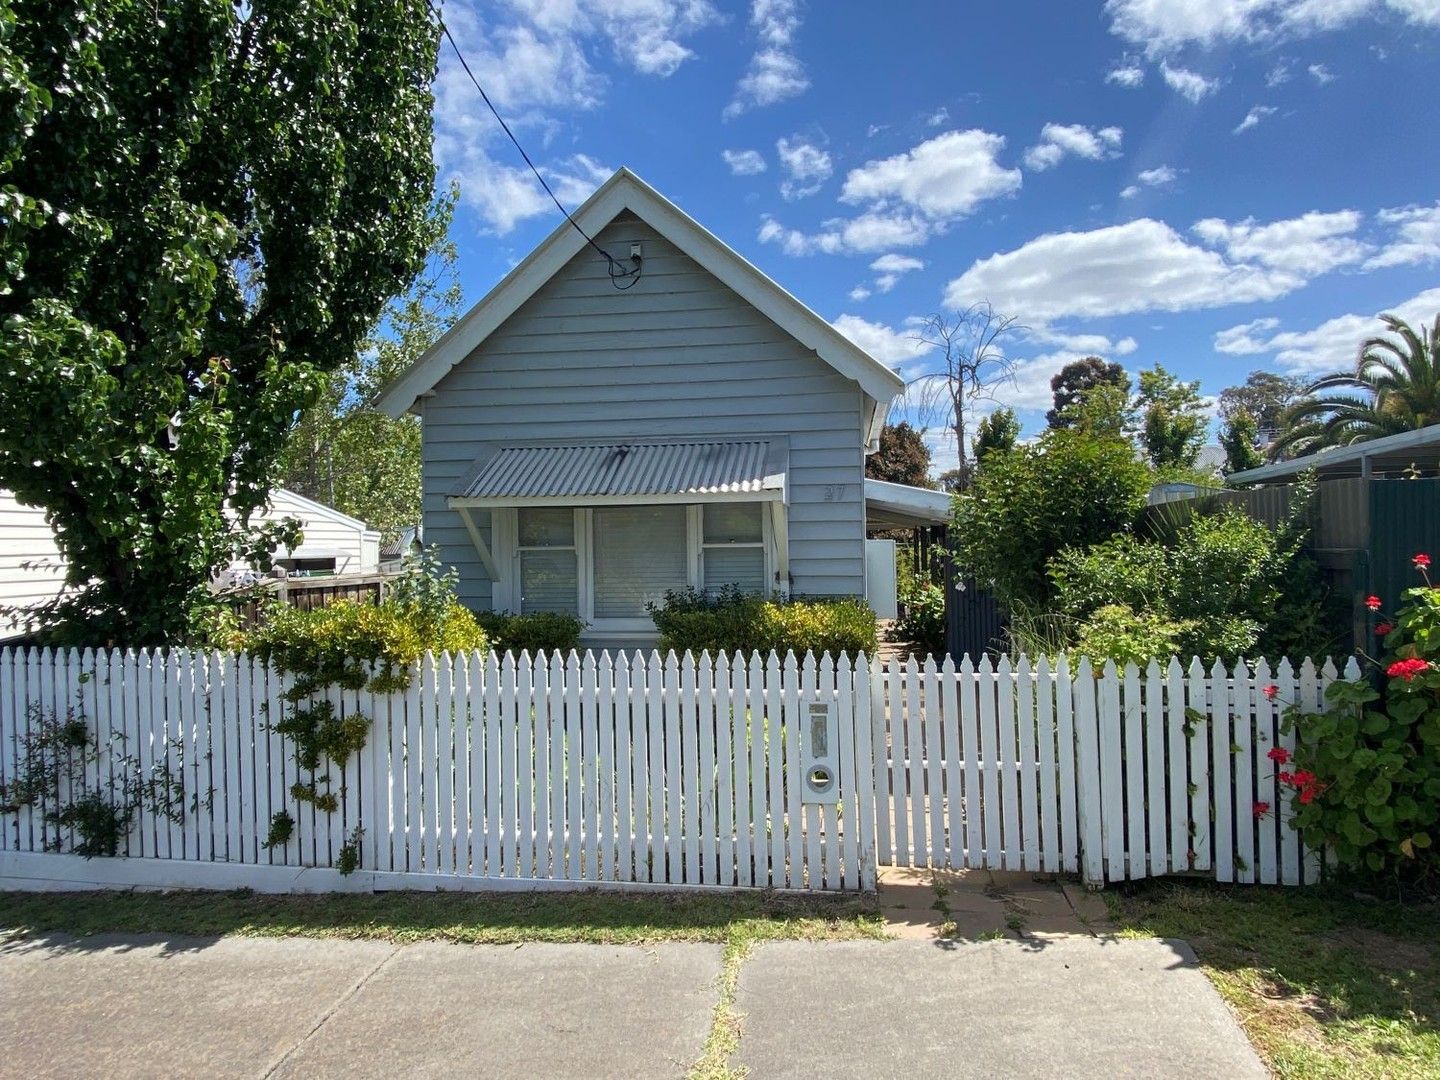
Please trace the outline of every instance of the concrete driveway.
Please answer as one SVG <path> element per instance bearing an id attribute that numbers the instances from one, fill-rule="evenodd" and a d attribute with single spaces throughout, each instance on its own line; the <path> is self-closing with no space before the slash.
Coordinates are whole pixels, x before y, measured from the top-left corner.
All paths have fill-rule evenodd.
<path id="1" fill-rule="evenodd" d="M 464 946 L 293 939 L 169 939 L 111 936 L 75 940 L 56 936 L 0 946 L 0 1077 L 373 1077 L 388 1076 L 584 1077 L 682 1077 L 701 1054 L 718 997 L 721 949 L 699 944 L 618 947 L 587 945 Z M 1228 1012 L 1182 946 L 1076 936 L 1033 941 L 784 943 L 761 944 L 741 970 L 737 1005 L 744 1015 L 739 1053 L 733 1061 L 757 1077 L 1045 1076 L 1264 1077 L 1266 1073 Z"/>

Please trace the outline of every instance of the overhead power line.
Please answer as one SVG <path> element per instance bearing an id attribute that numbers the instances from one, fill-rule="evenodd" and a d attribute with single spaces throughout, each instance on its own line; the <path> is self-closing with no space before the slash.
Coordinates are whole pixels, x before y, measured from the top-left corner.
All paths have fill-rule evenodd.
<path id="1" fill-rule="evenodd" d="M 551 200 L 570 224 L 601 257 L 605 259 L 612 284 L 618 289 L 629 289 L 640 279 L 642 266 L 639 254 L 631 256 L 631 266 L 626 267 L 601 246 L 578 224 L 560 201 L 492 101 L 470 66 L 439 10 L 431 0 L 425 1 L 465 73 L 477 90 L 486 105 Z"/>

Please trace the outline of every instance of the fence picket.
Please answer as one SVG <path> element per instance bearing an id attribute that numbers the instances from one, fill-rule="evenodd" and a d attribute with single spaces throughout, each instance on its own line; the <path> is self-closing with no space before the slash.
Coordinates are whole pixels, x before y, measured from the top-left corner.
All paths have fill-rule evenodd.
<path id="1" fill-rule="evenodd" d="M 1001 791 L 996 712 L 997 708 L 998 678 L 988 657 L 982 657 L 978 666 L 977 690 L 979 703 L 978 715 L 980 759 L 983 765 L 981 805 L 983 816 L 983 849 L 985 866 L 1004 868 L 1004 853 L 1001 832 Z"/>
<path id="2" fill-rule="evenodd" d="M 550 772 L 550 749 L 549 742 L 551 689 L 549 679 L 549 671 L 544 652 L 536 652 L 533 665 L 533 713 L 532 732 L 533 754 L 533 812 L 534 826 L 529 849 L 532 855 L 532 877 L 547 878 L 553 876 L 550 861 L 550 798 L 552 787 Z"/>
<path id="3" fill-rule="evenodd" d="M 1078 872 L 1080 868 L 1079 787 L 1076 776 L 1080 766 L 1076 753 L 1074 686 L 1070 674 L 1068 657 L 1061 653 L 1056 662 L 1054 691 L 1055 697 L 1057 756 L 1057 767 L 1059 771 L 1059 840 L 1061 851 L 1060 868 L 1069 872 Z"/>
<path id="4" fill-rule="evenodd" d="M 1166 758 L 1169 745 L 1161 667 L 1153 658 L 1146 667 L 1144 690 L 1145 700 L 1144 730 L 1145 748 L 1146 811 L 1148 824 L 1149 875 L 1162 876 L 1169 871 L 1168 828 L 1168 804 L 1166 794 Z"/>
<path id="5" fill-rule="evenodd" d="M 765 883 L 774 888 L 784 887 L 787 879 L 785 846 L 786 840 L 786 818 L 784 798 L 784 751 L 781 659 L 772 649 L 767 661 L 765 693 L 768 799 L 767 823 L 769 847 L 769 863 Z"/>
<path id="6" fill-rule="evenodd" d="M 922 713 L 922 743 L 924 747 L 926 796 L 929 813 L 928 829 L 929 839 L 927 863 L 934 868 L 944 866 L 946 857 L 945 808 L 942 771 L 945 755 L 942 733 L 946 722 L 941 700 L 940 686 L 933 657 L 927 655 L 922 669 L 920 694 Z"/>
<path id="7" fill-rule="evenodd" d="M 943 660 L 940 671 L 941 694 L 939 703 L 941 753 L 944 760 L 944 817 L 948 827 L 945 854 L 949 866 L 956 868 L 964 867 L 964 842 L 961 816 L 963 812 L 962 747 L 958 698 L 959 686 L 953 659 L 947 655 Z"/>
<path id="8" fill-rule="evenodd" d="M 1211 743 L 1212 757 L 1214 830 L 1213 847 L 1216 878 L 1222 882 L 1234 882 L 1236 867 L 1232 825 L 1234 801 L 1232 783 L 1233 737 L 1227 673 L 1221 661 L 1216 660 L 1207 680 L 1207 713 L 1211 722 Z"/>
<path id="9" fill-rule="evenodd" d="M 1301 884 L 1301 842 L 1293 824 L 1293 811 L 1290 793 L 1282 788 L 1277 790 L 1274 811 L 1279 828 L 1281 884 L 1294 886 Z M 1278 667 L 1275 680 L 1277 685 L 1276 701 L 1282 711 L 1297 701 L 1297 685 L 1295 669 L 1288 659 L 1283 659 Z M 1296 741 L 1294 729 L 1286 731 L 1282 723 L 1277 729 L 1277 746 L 1293 756 Z"/>
<path id="10" fill-rule="evenodd" d="M 1165 670 L 1166 727 L 1168 739 L 1168 754 L 1166 780 L 1168 785 L 1170 833 L 1169 842 L 1170 854 L 1169 871 L 1175 873 L 1182 873 L 1189 869 L 1190 825 L 1188 784 L 1190 779 L 1189 757 L 1186 739 L 1186 708 L 1184 674 L 1178 658 L 1172 656 Z"/>
<path id="11" fill-rule="evenodd" d="M 1062 862 L 1059 835 L 1060 808 L 1057 793 L 1056 758 L 1056 724 L 1054 718 L 1054 704 L 1055 682 L 1048 657 L 1041 656 L 1035 667 L 1037 716 L 1036 722 L 1040 779 L 1040 847 L 1042 856 L 1040 868 L 1050 873 L 1060 871 Z"/>
<path id="12" fill-rule="evenodd" d="M 1254 689 L 1244 662 L 1238 662 L 1234 668 L 1231 695 L 1232 737 L 1231 758 L 1233 793 L 1232 813 L 1236 838 L 1236 881 L 1252 884 L 1256 879 L 1255 825 L 1253 812 L 1254 796 L 1254 764 L 1253 742 L 1254 720 Z"/>
<path id="13" fill-rule="evenodd" d="M 664 667 L 658 651 L 652 651 L 647 662 L 646 681 L 646 728 L 649 747 L 648 751 L 649 797 L 647 881 L 666 881 L 668 845 L 666 827 L 666 805 Z"/>
<path id="14" fill-rule="evenodd" d="M 904 709 L 902 665 L 892 658 L 886 669 L 888 696 L 885 727 L 888 734 L 888 745 L 886 751 L 890 786 L 893 794 L 891 817 L 894 839 L 895 864 L 905 866 L 914 865 L 917 845 L 911 843 L 909 803 L 914 796 L 910 787 L 907 761 L 912 752 L 907 744 L 907 735 L 904 720 Z"/>
<path id="15" fill-rule="evenodd" d="M 582 869 L 584 824 L 585 820 L 582 777 L 584 756 L 582 666 L 578 653 L 572 650 L 567 659 L 565 671 L 565 754 L 567 850 L 566 877 L 571 880 L 584 880 Z M 487 807 L 493 808 L 493 804 L 487 802 Z"/>
<path id="16" fill-rule="evenodd" d="M 527 651 L 522 651 L 516 663 L 515 717 L 513 757 L 516 776 L 513 786 L 516 798 L 514 820 L 516 858 L 515 876 L 528 879 L 533 876 L 535 834 L 533 772 L 535 750 L 533 737 L 534 677 L 536 670 Z M 507 751 L 505 760 L 507 765 L 512 761 L 511 754 Z"/>
<path id="17" fill-rule="evenodd" d="M 750 800 L 749 819 L 751 835 L 752 872 L 741 884 L 762 885 L 769 881 L 768 854 L 766 775 L 766 737 L 764 692 L 765 684 L 764 664 L 760 653 L 756 652 L 750 656 L 747 685 L 747 732 L 750 761 L 749 766 Z"/>
<path id="18" fill-rule="evenodd" d="M 1145 763 L 1143 703 L 1138 665 L 1128 661 L 1124 668 L 1122 689 L 1124 714 L 1124 744 L 1122 759 L 1125 775 L 1126 877 L 1133 879 L 1143 878 L 1147 872 L 1147 858 Z"/>
<path id="19" fill-rule="evenodd" d="M 1037 782 L 1035 689 L 1028 657 L 1021 656 L 1016 669 L 1016 717 L 1018 740 L 1017 773 L 1021 822 L 1020 842 L 1021 848 L 1021 866 L 1026 870 L 1035 871 L 1040 869 L 1039 815 L 1037 804 Z"/>
<path id="20" fill-rule="evenodd" d="M 876 888 L 875 825 L 877 817 L 874 784 L 875 772 L 870 735 L 873 720 L 872 707 L 875 700 L 869 688 L 875 680 L 875 668 L 872 660 L 862 652 L 858 655 L 855 679 L 855 746 L 857 781 L 855 805 L 851 820 L 856 834 L 859 887 L 866 891 Z"/>
<path id="21" fill-rule="evenodd" d="M 1120 681 L 1113 661 L 1105 661 L 1097 689 L 1096 714 L 1100 760 L 1101 826 L 1107 866 L 1105 875 L 1111 880 L 1123 880 L 1127 875 L 1122 738 L 1123 724 L 1120 697 Z"/>
<path id="22" fill-rule="evenodd" d="M 615 666 L 614 733 L 615 742 L 613 771 L 614 777 L 616 833 L 616 876 L 621 880 L 631 880 L 631 861 L 633 853 L 633 822 L 631 816 L 630 781 L 631 755 L 630 716 L 630 669 L 629 656 L 622 651 Z"/>
<path id="23" fill-rule="evenodd" d="M 720 812 L 719 816 L 721 885 L 739 885 L 749 876 L 748 783 L 748 742 L 744 708 L 746 697 L 744 661 L 740 654 L 736 653 L 727 661 L 728 688 L 725 712 L 718 718 L 717 761 L 720 772 Z"/>
<path id="24" fill-rule="evenodd" d="M 1208 684 L 1205 669 L 1198 657 L 1193 657 L 1189 668 L 1186 692 L 1190 733 L 1189 743 L 1190 757 L 1190 848 L 1194 855 L 1189 860 L 1191 869 L 1203 870 L 1211 868 L 1214 857 L 1211 785 L 1211 741 L 1213 729 L 1208 702 Z"/>
<path id="25" fill-rule="evenodd" d="M 700 882 L 711 884 L 718 882 L 716 778 L 717 672 L 715 662 L 706 650 L 699 658 L 697 670 L 698 692 L 695 719 L 698 751 L 697 772 L 698 825 L 700 838 L 701 860 Z"/>
<path id="26" fill-rule="evenodd" d="M 1252 766 L 1255 779 L 1254 804 L 1251 817 L 1257 835 L 1256 852 L 1256 880 L 1264 884 L 1279 884 L 1277 819 L 1279 814 L 1276 797 L 1275 766 L 1267 755 L 1277 745 L 1274 701 L 1265 693 L 1265 689 L 1273 685 L 1278 694 L 1278 685 L 1274 684 L 1268 663 L 1262 659 L 1256 664 L 1252 689 L 1252 700 L 1255 718 L 1254 727 Z"/>
<path id="27" fill-rule="evenodd" d="M 804 871 L 802 852 L 804 825 L 800 792 L 801 780 L 801 763 L 799 745 L 799 729 L 803 721 L 800 710 L 800 669 L 796 658 L 791 651 L 784 660 L 782 684 L 782 723 L 784 754 L 783 776 L 785 795 L 785 827 L 788 844 L 788 885 L 798 889 L 807 887 Z"/>

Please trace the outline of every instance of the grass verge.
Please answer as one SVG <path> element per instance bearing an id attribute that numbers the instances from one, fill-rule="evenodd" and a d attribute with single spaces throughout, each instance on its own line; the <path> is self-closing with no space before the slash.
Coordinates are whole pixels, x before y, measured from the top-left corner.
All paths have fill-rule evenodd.
<path id="1" fill-rule="evenodd" d="M 1278 1077 L 1311 1080 L 1379 1078 L 1402 1080 L 1440 1077 L 1440 904 L 1401 905 L 1338 887 L 1294 889 L 1159 882 L 1148 882 L 1105 892 L 1114 921 L 1122 934 L 1186 939 L 1211 979 L 1236 1013 L 1254 1045 Z"/>
<path id="2" fill-rule="evenodd" d="M 57 932 L 83 936 L 106 932 L 156 933 L 180 936 L 302 936 L 406 942 L 432 940 L 472 943 L 572 942 L 614 944 L 640 944 L 665 941 L 733 942 L 773 938 L 848 939 L 884 936 L 884 923 L 870 904 L 847 898 L 790 898 L 757 894 L 624 894 L 599 892 L 473 893 L 394 892 L 367 894 L 263 895 L 250 892 L 166 892 L 99 891 L 67 893 L 0 893 L 0 935 L 11 937 Z"/>

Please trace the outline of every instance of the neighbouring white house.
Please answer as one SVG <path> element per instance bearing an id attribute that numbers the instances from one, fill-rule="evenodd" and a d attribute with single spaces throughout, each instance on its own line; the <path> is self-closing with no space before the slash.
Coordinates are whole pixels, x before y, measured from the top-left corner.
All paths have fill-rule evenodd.
<path id="1" fill-rule="evenodd" d="M 380 534 L 360 520 L 287 490 L 276 488 L 259 520 L 299 519 L 303 536 L 298 547 L 277 554 L 276 564 L 291 572 L 326 572 L 340 574 L 376 573 L 379 566 Z M 20 503 L 10 491 L 0 490 L 0 608 L 33 609 L 58 595 L 64 587 L 65 566 L 42 509 Z M 7 616 L 0 612 L 0 640 L 23 635 L 28 628 L 23 616 Z M 247 570 L 247 565 L 241 561 L 228 568 L 233 571 Z"/>
<path id="2" fill-rule="evenodd" d="M 574 612 L 587 622 L 589 644 L 642 645 L 655 638 L 647 607 L 673 588 L 735 586 L 774 595 L 867 596 L 866 529 L 873 509 L 893 528 L 898 515 L 912 524 L 943 523 L 949 499 L 916 489 L 878 493 L 863 472 L 902 380 L 628 170 L 621 169 L 574 213 L 575 222 L 628 273 L 618 278 L 578 229 L 565 221 L 388 389 L 378 405 L 392 417 L 413 411 L 423 422 L 424 536 L 459 573 L 461 600 L 475 609 Z"/>

